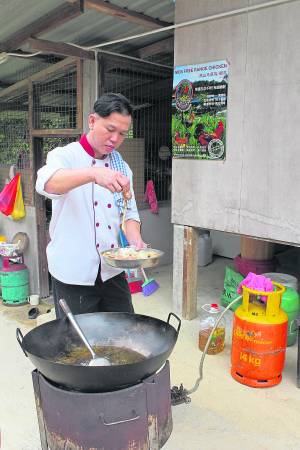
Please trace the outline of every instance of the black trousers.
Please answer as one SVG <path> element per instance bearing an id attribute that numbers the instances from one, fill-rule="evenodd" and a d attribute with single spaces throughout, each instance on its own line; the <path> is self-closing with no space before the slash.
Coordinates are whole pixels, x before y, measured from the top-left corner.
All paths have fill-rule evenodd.
<path id="1" fill-rule="evenodd" d="M 59 305 L 59 299 L 65 299 L 73 314 L 79 314 L 97 312 L 125 312 L 134 313 L 130 290 L 124 272 L 104 282 L 102 282 L 99 268 L 98 274 L 94 286 L 72 285 L 63 283 L 52 277 L 52 287 L 56 316 L 58 318 L 63 318 L 65 315 Z"/>

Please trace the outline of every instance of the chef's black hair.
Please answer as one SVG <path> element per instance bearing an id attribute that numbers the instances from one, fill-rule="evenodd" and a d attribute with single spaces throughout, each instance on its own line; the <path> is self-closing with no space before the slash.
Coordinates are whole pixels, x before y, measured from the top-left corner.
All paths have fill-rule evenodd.
<path id="1" fill-rule="evenodd" d="M 98 114 L 101 117 L 106 117 L 115 112 L 119 113 L 125 116 L 131 116 L 133 110 L 131 105 L 129 101 L 126 97 L 121 94 L 117 93 L 107 93 L 100 96 L 94 105 L 94 112 Z"/>

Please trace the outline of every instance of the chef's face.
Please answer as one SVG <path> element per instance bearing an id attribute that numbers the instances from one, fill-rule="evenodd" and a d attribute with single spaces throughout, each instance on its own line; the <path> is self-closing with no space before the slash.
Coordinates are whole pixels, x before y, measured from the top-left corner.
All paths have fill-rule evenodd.
<path id="1" fill-rule="evenodd" d="M 89 126 L 90 130 L 88 134 L 88 140 L 95 152 L 95 156 L 102 159 L 104 156 L 109 154 L 116 148 L 120 146 L 126 137 L 131 124 L 131 115 L 123 115 L 114 111 L 113 113 L 106 117 L 100 117 L 97 113 L 89 114 Z"/>

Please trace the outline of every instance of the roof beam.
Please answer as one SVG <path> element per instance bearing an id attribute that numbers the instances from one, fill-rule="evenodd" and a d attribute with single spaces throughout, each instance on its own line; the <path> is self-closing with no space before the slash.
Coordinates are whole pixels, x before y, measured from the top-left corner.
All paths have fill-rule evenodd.
<path id="1" fill-rule="evenodd" d="M 69 57 L 38 72 L 32 75 L 27 78 L 17 82 L 2 90 L 0 90 L 0 98 L 7 97 L 14 95 L 19 95 L 17 94 L 28 88 L 28 82 L 31 81 L 31 82 L 38 81 L 46 79 L 54 73 L 61 72 L 59 71 L 67 70 L 70 66 L 74 66 L 76 63 L 76 59 Z"/>
<path id="2" fill-rule="evenodd" d="M 39 61 L 45 64 L 49 64 L 48 59 L 49 61 L 49 57 L 46 55 L 40 54 L 33 57 L 32 58 L 33 61 Z M 14 56 L 11 57 L 14 58 L 21 58 L 24 56 L 30 55 L 31 51 L 30 52 L 21 50 L 18 50 L 14 52 Z M 52 57 L 52 64 L 53 64 L 60 61 L 62 59 L 58 57 Z M 26 49 L 29 50 L 30 50 L 30 48 Z"/>
<path id="3" fill-rule="evenodd" d="M 137 51 L 138 56 L 143 59 L 157 54 L 164 53 L 169 53 L 173 52 L 174 46 L 174 40 L 173 36 L 168 38 L 164 39 L 154 43 L 142 48 L 139 48 Z"/>
<path id="4" fill-rule="evenodd" d="M 147 27 L 153 29 L 155 29 L 171 25 L 169 22 L 162 21 L 154 18 L 150 16 L 145 15 L 141 13 L 117 6 L 103 0 L 84 0 L 84 7 L 87 9 L 93 9 L 97 11 L 117 18 L 123 20 Z"/>
<path id="5" fill-rule="evenodd" d="M 73 2 L 67 2 L 49 12 L 18 31 L 12 35 L 4 42 L 0 43 L 0 51 L 7 52 L 18 49 L 26 40 L 32 36 L 36 36 L 40 34 L 55 28 L 83 13 L 82 0 L 77 0 Z"/>
<path id="6" fill-rule="evenodd" d="M 33 38 L 29 38 L 27 42 L 29 45 L 32 51 L 41 51 L 48 54 L 54 54 L 67 56 L 76 57 L 83 59 L 94 59 L 94 52 L 85 50 L 75 46 L 61 42 L 54 42 L 46 40 Z"/>

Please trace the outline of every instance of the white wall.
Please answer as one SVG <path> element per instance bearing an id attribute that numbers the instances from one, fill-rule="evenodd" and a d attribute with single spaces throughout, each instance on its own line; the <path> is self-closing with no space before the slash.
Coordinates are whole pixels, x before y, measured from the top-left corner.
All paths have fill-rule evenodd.
<path id="1" fill-rule="evenodd" d="M 171 221 L 171 206 L 163 206 L 159 208 L 159 214 L 155 214 L 151 213 L 149 209 L 140 210 L 139 212 L 142 223 L 142 235 L 145 242 L 151 244 L 151 247 L 164 251 L 163 257 L 161 258 L 160 265 L 171 264 L 173 257 L 173 227 Z"/>
<path id="2" fill-rule="evenodd" d="M 227 154 L 225 162 L 211 161 L 173 160 L 172 223 L 242 234 L 300 245 L 300 211 L 298 207 L 300 188 L 300 153 L 299 149 L 300 135 L 300 110 L 299 106 L 300 88 L 300 2 L 296 1 L 277 6 L 178 29 L 175 32 L 175 65 L 182 65 L 202 63 L 225 59 L 229 60 L 229 79 L 227 133 Z M 263 2 L 260 0 L 176 0 L 176 23 L 244 7 Z"/>
<path id="3" fill-rule="evenodd" d="M 143 239 L 153 247 L 161 250 L 165 253 L 161 260 L 160 265 L 172 264 L 173 260 L 173 226 L 171 222 L 171 206 L 162 206 L 159 211 L 159 215 L 152 214 L 150 210 L 144 209 L 139 211 L 140 217 L 142 221 L 142 231 Z M 233 259 L 240 254 L 240 236 L 234 234 L 215 231 L 211 230 L 212 246 L 213 254 Z"/>

